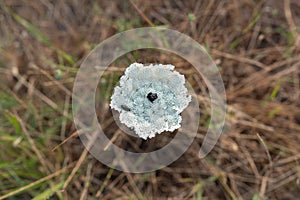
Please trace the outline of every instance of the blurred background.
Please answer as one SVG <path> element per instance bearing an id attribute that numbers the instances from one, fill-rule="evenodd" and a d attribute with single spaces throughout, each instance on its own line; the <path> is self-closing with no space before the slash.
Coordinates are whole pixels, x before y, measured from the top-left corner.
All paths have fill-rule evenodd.
<path id="1" fill-rule="evenodd" d="M 99 1 L 83 0 L 43 0 L 39 1 L 21 0 L 1 0 L 0 5 L 0 199 L 201 199 L 270 199 L 291 200 L 300 198 L 300 94 L 300 2 L 296 0 L 240 0 L 199 0 L 183 1 L 179 0 L 153 1 L 130 0 L 116 1 L 103 0 Z M 79 138 L 73 123 L 71 105 L 72 85 L 78 69 L 83 60 L 94 47 L 102 41 L 115 34 L 129 29 L 148 26 L 160 26 L 173 29 L 188 35 L 204 46 L 217 65 L 223 78 L 226 90 L 228 108 L 224 133 L 211 153 L 203 160 L 198 159 L 198 153 L 210 120 L 209 96 L 205 84 L 197 88 L 196 81 L 202 81 L 201 77 L 196 76 L 191 65 L 183 59 L 175 55 L 153 50 L 142 50 L 131 52 L 116 60 L 100 81 L 97 93 L 97 110 L 107 109 L 107 112 L 99 112 L 99 120 L 105 127 L 105 132 L 117 146 L 138 152 L 148 152 L 162 147 L 172 139 L 174 133 L 162 134 L 151 140 L 144 141 L 124 134 L 116 125 L 109 109 L 109 102 L 114 86 L 128 65 L 133 62 L 152 63 L 171 63 L 185 76 L 196 92 L 201 111 L 198 134 L 190 148 L 176 161 L 169 166 L 151 173 L 133 174 L 117 171 L 102 164 L 86 151 Z"/>

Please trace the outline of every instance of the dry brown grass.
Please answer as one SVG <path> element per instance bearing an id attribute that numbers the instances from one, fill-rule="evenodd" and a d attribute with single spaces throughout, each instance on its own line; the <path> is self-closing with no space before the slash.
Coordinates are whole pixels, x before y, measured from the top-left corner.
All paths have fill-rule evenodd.
<path id="1" fill-rule="evenodd" d="M 55 190 L 54 199 L 189 199 L 202 197 L 202 199 L 295 199 L 300 198 L 299 172 L 300 146 L 300 28 L 300 3 L 296 0 L 286 0 L 282 1 L 262 0 L 252 1 L 248 0 L 234 1 L 225 0 L 185 1 L 176 0 L 172 1 L 143 1 L 139 0 L 125 1 L 83 1 L 75 0 L 53 1 L 5 0 L 0 2 L 0 91 L 10 96 L 17 102 L 15 106 L 5 106 L 3 97 L 1 113 L 5 113 L 6 118 L 1 119 L 0 140 L 2 144 L 0 157 L 0 195 L 12 194 L 11 199 L 28 199 L 41 193 L 47 188 L 52 187 L 62 182 L 61 187 L 66 190 Z M 206 92 L 205 88 L 197 88 L 199 98 L 203 100 L 202 110 L 207 117 L 202 118 L 199 134 L 187 152 L 178 160 L 163 169 L 148 174 L 131 174 L 112 170 L 94 159 L 84 148 L 76 134 L 72 120 L 70 107 L 72 86 L 76 72 L 82 60 L 95 45 L 117 32 L 133 28 L 153 25 L 165 25 L 188 35 L 205 46 L 219 67 L 226 88 L 228 108 L 226 126 L 223 134 L 217 145 L 206 159 L 200 160 L 197 155 L 205 133 L 209 110 L 205 105 Z M 142 62 L 166 62 L 170 61 L 188 76 L 194 73 L 187 62 L 179 58 L 171 58 L 165 54 L 142 51 L 138 51 L 113 64 L 123 68 L 114 68 L 105 74 L 106 81 L 99 90 L 107 100 L 115 75 L 120 75 L 128 63 L 136 60 Z M 107 124 L 106 134 L 117 144 L 124 148 L 129 147 L 136 151 L 151 150 L 169 141 L 169 137 L 161 135 L 158 139 L 144 143 L 128 136 L 115 135 L 117 129 L 109 113 L 98 116 L 100 121 Z M 1 166 L 8 165 L 23 154 L 30 157 L 30 151 L 36 161 L 33 168 L 37 171 L 32 175 L 26 175 L 33 165 L 24 161 L 17 163 L 24 171 L 20 172 L 13 167 L 7 168 Z M 54 151 L 50 151 L 69 136 L 73 136 Z M 108 108 L 107 102 L 99 104 L 99 109 Z M 18 121 L 7 126 L 6 119 Z M 22 139 L 10 141 L 6 135 Z M 25 187 L 32 182 L 34 187 Z M 46 183 L 37 187 L 42 182 Z"/>

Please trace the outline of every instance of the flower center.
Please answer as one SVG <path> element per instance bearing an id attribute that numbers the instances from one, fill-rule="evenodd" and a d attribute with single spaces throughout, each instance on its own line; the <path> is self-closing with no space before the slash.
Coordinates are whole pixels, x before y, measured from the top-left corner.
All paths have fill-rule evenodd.
<path id="1" fill-rule="evenodd" d="M 155 93 L 150 92 L 147 96 L 148 100 L 152 102 L 158 98 L 157 94 Z"/>

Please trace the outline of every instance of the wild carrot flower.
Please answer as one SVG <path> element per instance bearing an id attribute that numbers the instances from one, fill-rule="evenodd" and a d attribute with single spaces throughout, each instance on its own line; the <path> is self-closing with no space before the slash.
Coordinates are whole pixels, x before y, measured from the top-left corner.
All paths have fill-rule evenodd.
<path id="1" fill-rule="evenodd" d="M 184 76 L 174 70 L 174 66 L 169 64 L 165 65 L 161 64 L 152 64 L 145 66 L 139 63 L 132 63 L 126 70 L 124 75 L 120 79 L 120 84 L 114 88 L 114 92 L 111 98 L 110 108 L 117 110 L 120 114 L 120 121 L 128 127 L 134 130 L 138 136 L 144 139 L 151 138 L 160 133 L 167 131 L 173 131 L 180 128 L 182 119 L 180 114 L 188 105 L 191 100 L 191 98 L 185 85 L 185 80 Z"/>

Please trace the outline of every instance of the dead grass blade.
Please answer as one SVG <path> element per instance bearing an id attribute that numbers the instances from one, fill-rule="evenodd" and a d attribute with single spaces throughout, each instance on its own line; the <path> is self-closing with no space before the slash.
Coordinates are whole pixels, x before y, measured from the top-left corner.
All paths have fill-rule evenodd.
<path id="1" fill-rule="evenodd" d="M 45 181 L 49 180 L 65 172 L 70 168 L 73 167 L 74 163 L 71 164 L 49 175 L 34 182 L 20 188 L 6 194 L 2 196 L 0 196 L 0 200 L 6 199 L 13 196 L 30 188 L 36 186 L 41 183 Z"/>
<path id="2" fill-rule="evenodd" d="M 137 11 L 146 22 L 152 27 L 156 26 L 153 24 L 155 23 L 152 23 L 150 19 L 142 12 L 132 0 L 129 0 L 129 1 L 132 5 Z"/>

